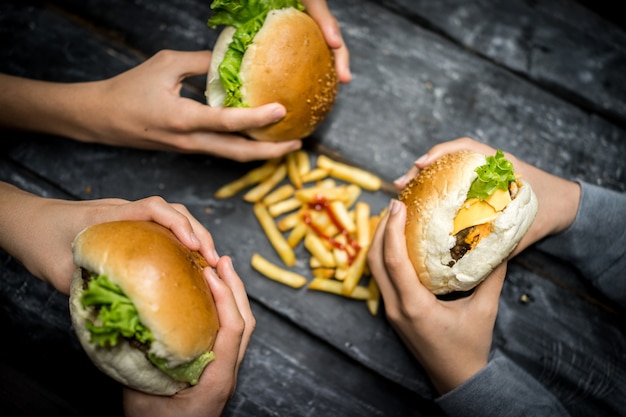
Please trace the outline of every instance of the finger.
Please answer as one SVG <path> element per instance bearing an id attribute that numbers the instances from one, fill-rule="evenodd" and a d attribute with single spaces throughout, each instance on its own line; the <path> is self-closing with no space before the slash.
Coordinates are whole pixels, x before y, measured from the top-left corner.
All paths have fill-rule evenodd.
<path id="1" fill-rule="evenodd" d="M 208 262 L 210 266 L 215 267 L 219 259 L 219 255 L 216 250 L 213 238 L 210 232 L 206 229 L 204 225 L 197 220 L 189 211 L 186 206 L 176 203 L 172 203 L 171 206 L 176 210 L 183 214 L 187 218 L 191 225 L 193 233 L 192 238 L 195 238 L 198 242 L 198 247 L 196 248 L 188 247 L 193 250 L 198 250 Z"/>
<path id="2" fill-rule="evenodd" d="M 404 175 L 398 178 L 394 181 L 394 187 L 399 190 L 402 190 L 410 181 L 413 178 L 419 173 L 420 169 L 415 165 L 413 165 Z"/>
<path id="3" fill-rule="evenodd" d="M 244 130 L 266 126 L 277 122 L 283 119 L 286 114 L 286 110 L 284 106 L 279 103 L 270 103 L 260 106 L 248 108 L 212 107 L 194 102 L 197 106 L 189 106 L 189 110 L 186 115 L 189 124 L 192 130 L 199 130 L 221 132 L 239 132 Z"/>
<path id="4" fill-rule="evenodd" d="M 496 150 L 489 146 L 468 137 L 463 137 L 450 141 L 441 143 L 434 146 L 425 154 L 418 158 L 415 163 L 419 168 L 423 168 L 429 165 L 434 161 L 447 154 L 463 150 L 473 150 L 485 154 L 494 154 Z"/>
<path id="5" fill-rule="evenodd" d="M 495 153 L 495 149 L 467 137 L 463 137 L 454 140 L 438 144 L 434 146 L 426 153 L 418 158 L 414 163 L 413 167 L 403 175 L 394 181 L 395 188 L 402 190 L 408 184 L 410 180 L 418 174 L 420 170 L 426 167 L 444 155 L 462 150 L 473 150 L 482 153 L 486 155 Z"/>
<path id="6" fill-rule="evenodd" d="M 218 274 L 231 290 L 240 313 L 244 321 L 244 330 L 242 336 L 239 354 L 239 363 L 242 361 L 246 351 L 253 332 L 256 325 L 256 320 L 252 312 L 248 296 L 243 282 L 235 270 L 230 257 L 226 256 L 220 258 L 217 268 Z"/>
<path id="7" fill-rule="evenodd" d="M 350 60 L 349 51 L 345 45 L 341 47 L 333 50 L 335 58 L 335 64 L 339 81 L 342 83 L 348 83 L 351 81 L 352 77 L 350 69 Z"/>
<path id="8" fill-rule="evenodd" d="M 337 21 L 328 8 L 326 1 L 318 0 L 317 1 L 305 2 L 307 13 L 317 22 L 321 29 L 328 46 L 332 49 L 335 56 L 335 60 L 339 81 L 343 83 L 347 83 L 351 81 L 351 75 L 349 65 L 349 52 L 345 44 Z"/>
<path id="9" fill-rule="evenodd" d="M 200 250 L 210 264 L 215 264 L 218 258 L 211 235 L 189 212 L 184 206 L 170 204 L 161 197 L 157 196 L 152 196 L 141 200 L 120 205 L 115 213 L 115 217 L 108 220 L 149 220 L 158 223 L 171 230 L 182 243 L 191 250 Z"/>
<path id="10" fill-rule="evenodd" d="M 324 35 L 325 40 L 329 46 L 334 49 L 343 46 L 343 41 L 339 29 L 338 23 L 330 11 L 325 0 L 317 0 L 315 1 L 309 1 L 305 2 L 306 10 L 309 15 L 313 18 L 320 27 Z"/>
<path id="11" fill-rule="evenodd" d="M 405 235 L 406 211 L 406 206 L 397 200 L 392 200 L 389 212 L 389 218 L 386 226 L 384 238 L 384 261 L 392 283 L 399 298 L 402 305 L 421 305 L 427 301 L 430 302 L 434 295 L 422 285 L 409 258 Z M 410 298 L 409 302 L 405 299 Z"/>
<path id="12" fill-rule="evenodd" d="M 507 270 L 507 262 L 503 262 L 495 268 L 483 282 L 477 286 L 475 291 L 472 296 L 475 300 L 475 305 L 480 305 L 491 313 L 495 317 L 498 307 L 498 303 L 505 279 Z"/>
<path id="13" fill-rule="evenodd" d="M 212 362 L 202 375 L 203 378 L 209 379 L 211 383 L 216 383 L 215 378 L 224 378 L 229 379 L 236 375 L 240 356 L 240 352 L 243 332 L 245 324 L 243 318 L 240 313 L 234 296 L 228 285 L 221 279 L 213 268 L 208 267 L 203 270 L 203 274 L 209 285 L 212 294 L 214 298 L 219 317 L 220 327 L 213 349 L 218 360 Z"/>
<path id="14" fill-rule="evenodd" d="M 179 74 L 181 81 L 188 77 L 207 74 L 212 56 L 212 52 L 207 50 L 197 51 L 185 51 L 163 50 L 152 56 L 157 65 L 161 65 L 168 68 L 168 72 L 172 74 Z M 173 71 L 176 67 L 181 70 L 179 72 Z"/>
<path id="15" fill-rule="evenodd" d="M 383 297 L 387 302 L 391 302 L 391 297 L 395 298 L 393 288 L 386 271 L 383 258 L 384 250 L 383 244 L 385 231 L 389 215 L 389 212 L 381 218 L 373 235 L 368 254 L 368 266 L 378 285 Z"/>
<path id="16" fill-rule="evenodd" d="M 216 156 L 229 159 L 240 162 L 246 162 L 258 160 L 265 160 L 279 157 L 301 148 L 302 144 L 302 140 L 294 140 L 278 142 L 264 142 L 252 140 L 241 136 L 230 134 L 195 134 L 186 138 L 193 142 L 188 145 L 197 152 L 202 152 Z"/>

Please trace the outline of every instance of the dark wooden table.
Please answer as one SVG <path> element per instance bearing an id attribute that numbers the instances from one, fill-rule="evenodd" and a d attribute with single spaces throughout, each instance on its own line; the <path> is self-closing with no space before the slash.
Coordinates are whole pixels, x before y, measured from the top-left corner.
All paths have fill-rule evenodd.
<path id="1" fill-rule="evenodd" d="M 387 1 L 328 0 L 350 49 L 353 81 L 341 87 L 339 99 L 330 117 L 306 144 L 312 152 L 327 153 L 373 171 L 389 182 L 406 171 L 415 158 L 439 142 L 467 135 L 506 150 L 550 172 L 626 192 L 626 30 L 616 10 L 597 9 L 602 3 L 583 4 L 572 0 Z M 78 143 L 68 139 L 2 130 L 0 178 L 40 195 L 78 200 L 111 197 L 136 199 L 155 194 L 184 204 L 215 235 L 218 252 L 232 256 L 248 290 L 258 325 L 239 376 L 238 390 L 225 412 L 226 416 L 438 416 L 429 382 L 387 323 L 382 312 L 372 317 L 361 303 L 326 294 L 288 288 L 263 278 L 248 265 L 253 249 L 276 259 L 248 205 L 239 198 L 214 200 L 215 189 L 254 167 L 205 156 L 142 151 Z M 593 291 L 572 267 L 531 248 L 511 263 L 501 300 L 493 343 L 549 388 L 574 416 L 626 414 L 626 337 L 622 312 Z M 103 79 L 131 68 L 161 49 L 195 50 L 212 48 L 217 32 L 207 28 L 210 1 L 185 0 L 171 1 L 72 0 L 44 1 L 0 2 L 0 71 L 39 79 L 68 82 Z M 120 415 L 120 388 L 94 369 L 80 349 L 69 326 L 67 298 L 30 276 L 15 260 L 0 251 L 1 302 L 0 405 L 3 415 Z M 184 94 L 202 102 L 205 80 L 200 77 L 188 81 Z M 384 207 L 391 196 L 380 191 L 367 196 L 375 211 Z"/>

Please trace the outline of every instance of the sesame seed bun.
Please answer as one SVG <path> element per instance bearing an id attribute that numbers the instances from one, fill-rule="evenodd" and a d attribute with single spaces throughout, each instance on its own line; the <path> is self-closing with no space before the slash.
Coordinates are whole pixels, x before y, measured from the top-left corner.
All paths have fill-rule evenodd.
<path id="1" fill-rule="evenodd" d="M 278 102 L 285 106 L 287 114 L 281 121 L 265 127 L 246 130 L 244 133 L 254 139 L 262 141 L 281 141 L 309 137 L 329 113 L 335 102 L 338 91 L 338 78 L 335 68 L 334 55 L 328 46 L 318 25 L 309 15 L 294 8 L 270 10 L 263 25 L 244 54 L 239 74 L 242 84 L 241 91 L 244 104 L 250 107 L 254 107 L 274 102 Z M 217 107 L 221 106 L 226 95 L 219 79 L 218 67 L 236 30 L 232 27 L 226 27 L 221 33 L 213 49 L 213 56 L 207 79 L 207 99 L 210 106 Z"/>
<path id="2" fill-rule="evenodd" d="M 472 289 L 488 276 L 494 268 L 505 260 L 519 242 L 533 222 L 538 206 L 536 197 L 529 184 L 520 179 L 517 183 L 522 184 L 512 201 L 489 224 L 490 233 L 481 238 L 476 246 L 457 260 L 453 259 L 451 250 L 456 244 L 456 237 L 452 234 L 454 219 L 467 198 L 467 194 L 473 181 L 477 178 L 476 168 L 486 164 L 486 156 L 472 151 L 463 151 L 446 155 L 421 171 L 402 191 L 399 198 L 407 207 L 407 217 L 405 229 L 407 247 L 410 259 L 422 284 L 435 294 L 444 294 L 456 291 L 467 291 Z"/>

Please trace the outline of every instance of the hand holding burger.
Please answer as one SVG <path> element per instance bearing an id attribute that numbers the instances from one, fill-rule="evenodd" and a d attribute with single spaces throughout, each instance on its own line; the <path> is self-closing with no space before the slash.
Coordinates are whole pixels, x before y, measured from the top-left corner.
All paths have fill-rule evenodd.
<path id="1" fill-rule="evenodd" d="M 207 101 L 211 107 L 254 107 L 277 101 L 286 107 L 287 114 L 280 122 L 261 128 L 249 129 L 243 132 L 258 141 L 281 141 L 309 136 L 327 116 L 334 104 L 338 89 L 338 77 L 333 53 L 327 44 L 322 31 L 316 22 L 306 13 L 300 0 L 258 1 L 231 2 L 214 0 L 211 7 L 215 13 L 209 21 L 209 26 L 225 25 L 215 45 L 207 80 Z"/>
<path id="2" fill-rule="evenodd" d="M 515 174 L 512 163 L 506 159 L 500 150 L 490 157 L 471 150 L 463 150 L 444 155 L 422 170 L 404 187 L 398 199 L 407 205 L 406 235 L 409 257 L 422 284 L 436 294 L 470 290 L 480 283 L 493 269 L 507 258 L 532 224 L 538 208 L 537 199 L 530 185 Z"/>
<path id="3" fill-rule="evenodd" d="M 437 391 L 442 394 L 454 389 L 467 381 L 487 365 L 500 295 L 506 272 L 506 260 L 498 266 L 467 296 L 446 301 L 439 298 L 418 279 L 416 269 L 409 258 L 408 240 L 405 233 L 409 207 L 396 199 L 392 199 L 388 214 L 384 216 L 376 230 L 368 256 L 368 264 L 380 288 L 385 305 L 385 312 L 391 324 L 418 361 L 422 364 Z M 516 172 L 531 185 L 540 203 L 534 222 L 509 256 L 514 255 L 547 235 L 562 232 L 572 224 L 576 216 L 580 197 L 580 190 L 577 184 L 555 176 L 523 162 L 509 154 L 505 154 L 507 160 L 512 163 Z M 437 145 L 416 161 L 415 165 L 394 183 L 399 190 L 404 189 L 414 176 L 445 155 L 464 150 L 470 150 L 487 155 L 496 155 L 495 149 L 468 138 L 463 138 Z"/>
<path id="4" fill-rule="evenodd" d="M 243 283 L 234 269 L 230 257 L 221 257 L 215 268 L 205 268 L 204 273 L 214 297 L 220 320 L 220 328 L 213 348 L 216 358 L 204 370 L 197 385 L 183 390 L 172 396 L 155 396 L 128 388 L 124 388 L 124 412 L 126 417 L 138 416 L 167 417 L 174 415 L 185 417 L 197 416 L 208 417 L 220 416 L 235 391 L 239 367 L 243 360 L 253 331 L 256 324 Z"/>

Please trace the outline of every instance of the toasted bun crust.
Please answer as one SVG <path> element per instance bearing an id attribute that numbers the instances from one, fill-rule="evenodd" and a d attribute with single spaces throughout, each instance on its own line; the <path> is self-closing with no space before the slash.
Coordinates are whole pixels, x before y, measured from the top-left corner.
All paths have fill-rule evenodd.
<path id="1" fill-rule="evenodd" d="M 407 216 L 405 230 L 408 253 L 411 261 L 422 284 L 435 294 L 444 294 L 456 291 L 466 291 L 475 287 L 498 265 L 512 252 L 532 223 L 538 207 L 537 199 L 529 184 L 523 181 L 517 195 L 498 216 L 492 223 L 492 232 L 480 241 L 477 246 L 450 267 L 452 259 L 450 250 L 455 244 L 455 237 L 451 235 L 454 219 L 459 209 L 466 199 L 467 193 L 472 183 L 477 176 L 475 169 L 486 163 L 486 157 L 482 154 L 470 151 L 461 151 L 444 156 L 420 172 L 402 191 L 398 199 L 407 205 Z"/>
<path id="2" fill-rule="evenodd" d="M 309 15 L 293 8 L 270 11 L 264 24 L 243 56 L 240 72 L 243 100 L 250 108 L 277 101 L 286 107 L 287 114 L 280 122 L 262 128 L 250 129 L 243 132 L 256 140 L 267 141 L 280 141 L 308 137 L 326 117 L 333 107 L 338 90 L 338 81 L 333 54 L 328 46 L 318 25 Z M 207 83 L 207 93 L 208 103 L 212 106 L 220 106 L 224 97 L 223 89 L 216 87 L 217 67 L 221 61 L 226 48 L 232 39 L 233 29 L 226 27 L 216 43 Z"/>
<path id="3" fill-rule="evenodd" d="M 119 286 L 136 307 L 141 322 L 150 329 L 155 339 L 150 348 L 150 352 L 168 361 L 169 366 L 176 366 L 187 362 L 212 349 L 219 327 L 218 315 L 211 292 L 201 272 L 207 264 L 201 255 L 186 248 L 170 230 L 156 223 L 147 221 L 121 221 L 94 225 L 81 232 L 73 242 L 74 261 L 76 265 L 90 271 L 107 276 L 110 282 Z M 119 348 L 111 349 L 98 347 L 89 342 L 89 333 L 85 328 L 85 321 L 93 315 L 92 309 L 85 310 L 80 303 L 83 285 L 79 267 L 72 283 L 70 298 L 70 309 L 74 326 L 80 341 L 92 361 L 106 373 L 125 385 L 151 393 L 169 395 L 188 385 L 174 381 L 151 364 L 144 355 L 126 343 L 119 344 Z"/>

